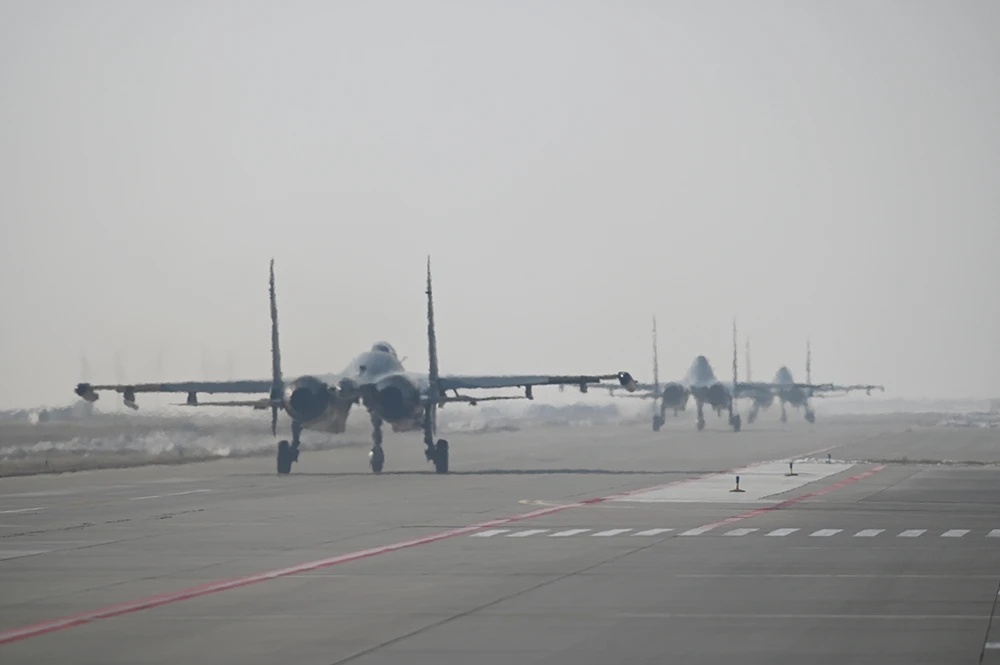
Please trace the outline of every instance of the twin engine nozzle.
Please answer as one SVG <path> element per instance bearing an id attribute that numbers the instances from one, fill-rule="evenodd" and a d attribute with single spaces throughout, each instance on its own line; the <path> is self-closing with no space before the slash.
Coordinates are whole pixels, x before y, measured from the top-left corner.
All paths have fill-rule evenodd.
<path id="1" fill-rule="evenodd" d="M 285 386 L 283 396 L 285 408 L 294 419 L 300 422 L 309 422 L 317 419 L 324 415 L 336 398 L 337 389 L 314 377 L 307 376 L 299 378 Z"/>
<path id="2" fill-rule="evenodd" d="M 284 387 L 283 400 L 285 408 L 295 420 L 306 423 L 320 419 L 339 400 L 353 403 L 360 399 L 380 414 L 382 418 L 391 422 L 413 417 L 421 407 L 419 388 L 408 377 L 401 375 L 391 375 L 381 380 L 369 389 L 360 392 L 357 384 L 349 380 L 342 381 L 340 386 L 332 386 L 313 376 L 300 377 Z"/>

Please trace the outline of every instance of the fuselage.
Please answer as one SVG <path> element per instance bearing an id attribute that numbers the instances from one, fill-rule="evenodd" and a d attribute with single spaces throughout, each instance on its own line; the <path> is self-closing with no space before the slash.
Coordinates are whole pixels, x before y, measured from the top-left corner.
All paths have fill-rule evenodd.
<path id="1" fill-rule="evenodd" d="M 686 388 L 697 401 L 709 404 L 716 409 L 728 408 L 731 400 L 731 393 L 728 387 L 720 381 L 715 376 L 710 364 L 705 356 L 697 356 L 687 372 L 684 382 Z"/>
<path id="2" fill-rule="evenodd" d="M 361 404 L 373 415 L 390 424 L 394 431 L 407 431 L 421 426 L 424 412 L 422 397 L 428 386 L 427 376 L 406 371 L 392 346 L 384 342 L 378 342 L 368 351 L 358 355 L 340 374 L 312 375 L 302 376 L 286 383 L 283 392 L 283 404 L 287 414 L 308 429 L 342 434 L 351 408 L 355 404 Z"/>
<path id="3" fill-rule="evenodd" d="M 777 393 L 778 398 L 785 402 L 797 407 L 805 405 L 808 400 L 808 396 L 803 389 L 795 385 L 795 382 L 790 371 L 786 366 L 781 366 L 774 376 L 773 383 L 779 386 Z"/>

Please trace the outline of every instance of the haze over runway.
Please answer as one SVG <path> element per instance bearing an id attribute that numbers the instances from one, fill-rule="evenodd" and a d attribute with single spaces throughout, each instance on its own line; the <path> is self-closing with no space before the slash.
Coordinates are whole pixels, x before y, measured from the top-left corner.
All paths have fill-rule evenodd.
<path id="1" fill-rule="evenodd" d="M 680 374 L 697 354 L 725 363 L 732 316 L 754 341 L 755 365 L 763 376 L 786 364 L 801 375 L 805 338 L 812 337 L 816 380 L 876 382 L 905 397 L 992 396 L 1000 369 L 996 202 L 998 10 L 995 2 L 931 3 L 843 2 L 792 7 L 780 2 L 605 5 L 601 3 L 296 3 L 289 5 L 38 1 L 0 5 L 0 229 L 1 366 L 0 406 L 67 404 L 76 381 L 204 378 L 267 377 L 266 268 L 273 255 L 281 271 L 286 368 L 290 374 L 336 369 L 376 340 L 387 339 L 417 367 L 426 367 L 421 295 L 424 256 L 435 255 L 442 365 L 455 372 L 577 372 L 585 365 L 646 369 L 648 316 L 660 314 L 663 372 Z"/>

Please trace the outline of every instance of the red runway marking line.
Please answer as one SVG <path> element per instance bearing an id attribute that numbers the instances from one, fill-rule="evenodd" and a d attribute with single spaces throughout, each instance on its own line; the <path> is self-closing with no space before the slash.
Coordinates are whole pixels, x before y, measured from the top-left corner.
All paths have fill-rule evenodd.
<path id="1" fill-rule="evenodd" d="M 303 573 L 440 541 L 485 528 L 527 520 L 570 509 L 592 505 L 695 480 L 697 478 L 687 478 L 657 486 L 589 499 L 570 504 L 548 507 L 530 512 L 471 525 L 415 539 L 345 554 L 243 577 L 214 582 L 81 613 L 0 632 L 0 645 L 70 628 L 100 620 L 112 618 L 181 601 L 213 594 L 269 580 Z M 818 491 L 767 508 L 759 509 L 710 525 L 712 527 L 748 517 L 831 491 L 881 470 L 884 465 L 872 470 Z"/>

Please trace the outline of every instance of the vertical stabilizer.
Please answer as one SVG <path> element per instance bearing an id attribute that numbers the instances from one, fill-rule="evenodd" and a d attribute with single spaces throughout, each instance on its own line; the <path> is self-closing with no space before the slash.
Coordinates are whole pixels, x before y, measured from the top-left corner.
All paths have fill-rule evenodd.
<path id="1" fill-rule="evenodd" d="M 738 381 L 738 363 L 737 340 L 737 330 L 736 321 L 734 317 L 733 322 L 733 352 L 732 367 L 734 388 Z"/>
<path id="2" fill-rule="evenodd" d="M 652 342 L 653 364 L 653 378 L 655 395 L 659 396 L 658 364 L 658 352 L 656 320 L 654 315 L 652 322 Z"/>
<path id="3" fill-rule="evenodd" d="M 270 264 L 269 296 L 270 300 L 271 335 L 272 381 L 270 395 L 272 418 L 271 422 L 272 430 L 272 435 L 276 435 L 279 404 L 282 400 L 283 384 L 281 365 L 275 283 L 274 262 L 272 257 Z"/>
<path id="4" fill-rule="evenodd" d="M 433 437 L 436 431 L 436 410 L 440 395 L 438 362 L 434 314 L 430 257 L 428 254 L 427 263 L 426 294 L 427 298 L 427 326 L 429 370 L 428 377 L 428 402 L 425 407 L 424 424 L 424 438 L 429 451 L 433 445 Z"/>
<path id="5" fill-rule="evenodd" d="M 811 385 L 811 351 L 810 342 L 807 337 L 806 350 L 806 383 Z"/>

